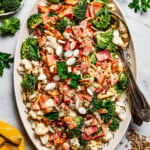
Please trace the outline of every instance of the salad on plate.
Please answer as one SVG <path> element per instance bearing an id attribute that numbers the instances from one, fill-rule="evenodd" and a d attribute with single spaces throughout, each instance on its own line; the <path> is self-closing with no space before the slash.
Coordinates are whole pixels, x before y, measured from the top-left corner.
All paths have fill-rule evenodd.
<path id="1" fill-rule="evenodd" d="M 22 44 L 21 51 L 21 62 L 17 69 L 22 78 L 21 87 L 22 85 L 22 94 L 23 100 L 28 110 L 28 118 L 31 122 L 31 126 L 34 131 L 36 136 L 41 142 L 41 144 L 51 150 L 79 150 L 83 149 L 88 150 L 96 150 L 103 146 L 103 144 L 108 143 L 113 137 L 113 133 L 119 128 L 120 122 L 124 119 L 125 115 L 124 111 L 125 107 L 124 103 L 120 102 L 120 96 L 126 88 L 128 84 L 128 80 L 123 68 L 122 62 L 119 56 L 119 50 L 124 49 L 127 39 L 127 32 L 122 29 L 121 24 L 111 12 L 116 10 L 116 6 L 110 2 L 102 0 L 89 1 L 85 0 L 48 0 L 45 3 L 41 2 L 38 6 L 38 14 L 33 14 L 28 18 L 27 23 L 29 29 L 30 35 Z"/>

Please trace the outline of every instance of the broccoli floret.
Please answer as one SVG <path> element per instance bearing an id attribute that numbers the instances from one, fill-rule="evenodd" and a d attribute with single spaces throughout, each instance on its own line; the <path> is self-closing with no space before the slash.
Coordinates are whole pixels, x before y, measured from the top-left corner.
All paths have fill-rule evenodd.
<path id="1" fill-rule="evenodd" d="M 115 108 L 116 110 L 115 103 L 114 102 L 110 100 L 107 100 L 103 102 L 102 107 L 103 108 L 105 108 L 108 112 L 109 113 L 101 114 L 101 116 L 104 120 L 106 122 L 110 121 L 115 115 Z"/>
<path id="2" fill-rule="evenodd" d="M 93 20 L 92 23 L 95 28 L 99 29 L 103 29 L 103 30 L 107 29 L 110 25 L 111 17 L 111 15 L 110 15 L 107 7 L 105 7 L 99 11 L 96 15 L 97 16 L 96 19 Z"/>
<path id="3" fill-rule="evenodd" d="M 5 19 L 4 19 L 1 26 L 0 27 L 0 31 L 2 35 L 4 35 L 15 34 L 20 27 L 20 20 L 18 18 L 12 17 L 13 18 Z"/>
<path id="4" fill-rule="evenodd" d="M 68 129 L 67 128 L 67 133 L 69 137 L 80 137 L 81 135 L 81 129 L 84 123 L 84 118 L 80 116 L 79 117 L 75 117 L 74 120 L 75 121 L 77 126 L 73 129 L 72 130 Z"/>
<path id="5" fill-rule="evenodd" d="M 119 88 L 120 89 L 125 90 L 128 84 L 128 79 L 126 74 L 125 73 L 121 73 L 119 76 L 118 84 Z"/>
<path id="6" fill-rule="evenodd" d="M 41 14 L 34 14 L 30 16 L 27 21 L 27 24 L 30 29 L 33 30 L 39 25 L 42 24 L 42 18 Z"/>
<path id="7" fill-rule="evenodd" d="M 62 1 L 60 0 L 47 0 L 47 1 L 55 4 L 58 4 Z"/>
<path id="8" fill-rule="evenodd" d="M 92 113 L 99 109 L 101 106 L 102 108 L 103 101 L 99 99 L 98 100 L 97 94 L 98 93 L 94 92 L 92 99 L 90 103 L 88 113 Z"/>
<path id="9" fill-rule="evenodd" d="M 36 75 L 27 74 L 25 75 L 24 76 L 21 84 L 24 89 L 27 90 L 34 90 L 36 87 L 38 82 L 37 77 Z"/>
<path id="10" fill-rule="evenodd" d="M 81 0 L 81 1 L 77 3 L 77 5 L 73 8 L 73 12 L 76 22 L 78 23 L 85 19 L 86 17 L 85 18 L 88 3 L 87 2 L 86 0 Z"/>
<path id="11" fill-rule="evenodd" d="M 119 122 L 120 122 L 118 118 L 114 118 L 112 122 L 111 121 L 110 130 L 114 131 L 118 129 L 119 127 Z"/>
<path id="12" fill-rule="evenodd" d="M 70 26 L 75 24 L 69 19 L 70 18 L 65 17 L 55 25 L 55 28 L 61 32 L 62 34 L 64 32 L 67 26 Z"/>
<path id="13" fill-rule="evenodd" d="M 2 8 L 7 12 L 13 11 L 17 10 L 17 7 L 18 9 L 21 3 L 20 0 L 2 0 Z"/>
<path id="14" fill-rule="evenodd" d="M 6 13 L 5 12 L 5 10 L 4 9 L 0 9 L 0 14 Z"/>
<path id="15" fill-rule="evenodd" d="M 94 51 L 95 52 L 91 53 L 89 57 L 92 64 L 96 64 L 97 59 L 96 58 L 96 52 Z"/>
<path id="16" fill-rule="evenodd" d="M 112 42 L 110 43 L 109 43 L 106 49 L 110 52 L 113 53 L 111 52 L 116 52 L 117 50 L 117 46 Z"/>
<path id="17" fill-rule="evenodd" d="M 38 41 L 36 38 L 30 38 L 30 37 L 27 39 L 22 43 L 21 54 L 22 59 L 37 60 L 41 59 L 40 58 L 40 53 Z"/>
<path id="18" fill-rule="evenodd" d="M 122 94 L 123 90 L 121 89 L 120 88 L 118 84 L 118 83 L 114 85 L 114 88 L 117 93 L 118 97 L 119 96 Z"/>
<path id="19" fill-rule="evenodd" d="M 109 44 L 112 40 L 113 36 L 113 29 L 111 28 L 106 31 L 100 31 L 96 34 L 95 39 L 96 37 L 97 46 L 98 48 L 105 49 Z"/>

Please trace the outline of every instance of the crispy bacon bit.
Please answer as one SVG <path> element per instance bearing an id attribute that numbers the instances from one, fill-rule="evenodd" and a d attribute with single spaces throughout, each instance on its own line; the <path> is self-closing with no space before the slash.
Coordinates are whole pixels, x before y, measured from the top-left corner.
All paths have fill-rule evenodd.
<path id="1" fill-rule="evenodd" d="M 105 50 L 101 52 L 97 52 L 96 56 L 98 61 L 110 60 L 111 58 L 111 56 L 109 52 L 107 51 L 109 50 Z"/>

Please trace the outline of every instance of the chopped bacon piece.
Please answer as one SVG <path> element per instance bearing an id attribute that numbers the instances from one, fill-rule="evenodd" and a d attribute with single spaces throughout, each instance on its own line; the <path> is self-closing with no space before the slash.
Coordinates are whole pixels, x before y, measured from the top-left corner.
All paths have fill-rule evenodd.
<path id="1" fill-rule="evenodd" d="M 64 121 L 67 125 L 69 128 L 70 129 L 72 130 L 73 129 L 77 126 L 75 122 L 73 121 L 73 117 L 71 117 L 67 116 L 69 117 L 64 117 Z"/>
<path id="2" fill-rule="evenodd" d="M 119 59 L 117 58 L 112 61 L 112 65 L 111 68 L 112 66 L 112 71 L 115 72 L 117 72 L 119 68 Z"/>
<path id="3" fill-rule="evenodd" d="M 98 128 L 96 127 L 87 127 L 89 128 L 85 128 L 85 130 L 84 130 L 87 136 L 89 136 L 97 132 L 98 132 Z"/>
<path id="4" fill-rule="evenodd" d="M 44 35 L 43 37 L 39 37 L 38 39 L 39 47 L 43 47 L 46 43 L 46 37 Z"/>
<path id="5" fill-rule="evenodd" d="M 71 42 L 69 41 L 67 41 L 64 47 L 64 51 L 68 51 L 71 50 Z"/>
<path id="6" fill-rule="evenodd" d="M 92 46 L 87 44 L 87 46 L 86 44 L 83 50 L 83 55 L 88 56 L 92 51 Z"/>
<path id="7" fill-rule="evenodd" d="M 57 11 L 61 9 L 62 5 L 61 3 L 57 4 L 52 4 L 49 9 L 52 11 Z"/>
<path id="8" fill-rule="evenodd" d="M 104 133 L 98 133 L 100 134 L 96 134 L 96 135 L 92 137 L 93 140 L 99 137 L 105 136 L 104 135 Z"/>
<path id="9" fill-rule="evenodd" d="M 93 97 L 86 94 L 83 95 L 83 96 L 86 100 L 91 101 L 92 98 Z"/>
<path id="10" fill-rule="evenodd" d="M 43 6 L 39 4 L 38 7 L 39 12 L 42 13 L 48 14 L 50 11 L 48 7 L 49 6 Z"/>
<path id="11" fill-rule="evenodd" d="M 87 136 L 87 135 L 84 131 L 82 139 L 85 140 L 91 140 L 92 136 Z"/>
<path id="12" fill-rule="evenodd" d="M 90 16 L 90 5 L 88 5 L 87 8 L 86 14 L 86 18 L 89 18 Z"/>
<path id="13" fill-rule="evenodd" d="M 104 80 L 105 76 L 104 73 L 100 72 L 102 73 L 99 73 L 96 77 L 99 84 L 102 84 Z"/>
<path id="14" fill-rule="evenodd" d="M 38 102 L 33 102 L 32 105 L 33 110 L 40 110 L 40 106 Z"/>
<path id="15" fill-rule="evenodd" d="M 64 138 L 56 138 L 58 139 L 54 140 L 54 145 L 64 144 L 62 143 L 64 143 L 66 139 Z"/>
<path id="16" fill-rule="evenodd" d="M 118 82 L 119 78 L 117 73 L 114 73 L 113 76 L 113 81 L 112 85 L 114 85 Z"/>
<path id="17" fill-rule="evenodd" d="M 61 137 L 62 133 L 63 132 L 58 132 L 49 136 L 49 141 L 53 141 Z"/>
<path id="18" fill-rule="evenodd" d="M 48 14 L 42 14 L 42 20 L 43 24 L 47 24 L 49 22 L 49 18 Z"/>
<path id="19" fill-rule="evenodd" d="M 72 15 L 73 15 L 73 11 L 71 6 L 69 6 L 62 11 L 64 12 L 60 12 L 57 16 L 59 17 L 57 18 L 63 18 L 63 17 L 71 14 Z"/>
<path id="20" fill-rule="evenodd" d="M 76 37 L 82 37 L 82 32 L 80 26 L 73 26 L 72 28 L 73 32 Z"/>
<path id="21" fill-rule="evenodd" d="M 105 50 L 101 52 L 98 52 L 96 53 L 96 57 L 98 61 L 110 60 L 111 58 L 111 56 L 109 52 L 107 51 L 109 50 Z"/>
<path id="22" fill-rule="evenodd" d="M 56 65 L 56 60 L 54 56 L 52 55 L 47 55 L 46 58 L 46 62 L 48 66 Z"/>
<path id="23" fill-rule="evenodd" d="M 77 4 L 78 0 L 65 0 L 65 4 L 75 6 Z"/>
<path id="24" fill-rule="evenodd" d="M 93 11 L 94 16 L 101 10 L 104 4 L 98 2 L 94 2 L 92 5 Z"/>
<path id="25" fill-rule="evenodd" d="M 88 18 L 84 20 L 79 23 L 79 26 L 84 29 L 85 28 L 87 27 L 88 23 L 88 21 L 91 19 L 89 18 Z"/>

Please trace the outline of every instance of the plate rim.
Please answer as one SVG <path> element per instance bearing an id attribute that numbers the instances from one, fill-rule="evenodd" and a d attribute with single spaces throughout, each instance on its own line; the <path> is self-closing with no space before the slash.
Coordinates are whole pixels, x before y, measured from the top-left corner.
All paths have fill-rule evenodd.
<path id="1" fill-rule="evenodd" d="M 27 19 L 32 12 L 35 6 L 37 6 L 37 4 L 41 1 L 43 0 L 37 0 L 33 5 L 33 6 L 28 13 L 27 13 L 23 23 L 21 29 L 19 33 L 18 39 L 15 51 L 14 60 L 13 77 L 13 83 L 15 99 L 17 107 L 17 109 L 19 116 L 20 119 L 24 129 L 25 129 L 26 132 L 33 145 L 36 149 L 38 149 L 37 144 L 35 139 L 34 141 L 30 135 L 29 131 L 26 126 L 26 121 L 29 121 L 25 118 L 23 118 L 23 116 L 21 108 L 19 106 L 19 101 L 17 97 L 17 87 L 16 83 L 17 77 L 16 79 L 16 74 L 18 74 L 17 70 L 16 66 L 17 68 L 17 64 L 16 57 L 18 52 L 20 52 L 20 40 L 22 36 L 23 31 L 25 27 Z M 136 55 L 134 42 L 133 37 L 128 24 L 127 19 L 124 14 L 123 11 L 120 6 L 116 0 L 113 0 L 113 1 L 118 8 L 119 11 L 127 26 L 128 27 L 131 38 L 132 47 L 133 47 L 134 64 L 135 65 L 134 68 L 134 74 L 136 80 L 137 78 L 137 68 Z M 126 122 L 127 126 L 122 131 L 123 135 L 122 133 L 118 142 L 115 142 L 117 143 L 113 145 L 112 150 L 116 148 L 121 140 L 125 134 L 131 121 L 131 112 L 130 115 L 128 117 L 127 124 Z M 107 147 L 102 150 L 108 150 Z M 24 101 L 20 102 L 23 103 L 23 102 Z"/>

